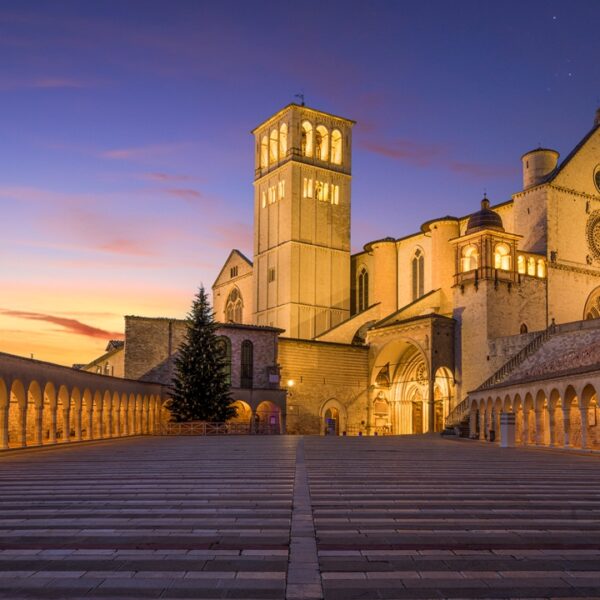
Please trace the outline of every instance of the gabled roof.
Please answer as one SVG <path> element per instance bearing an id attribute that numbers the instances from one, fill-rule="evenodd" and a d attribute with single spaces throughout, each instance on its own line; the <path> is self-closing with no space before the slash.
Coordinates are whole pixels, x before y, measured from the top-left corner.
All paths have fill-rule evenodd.
<path id="1" fill-rule="evenodd" d="M 565 168 L 569 163 L 577 154 L 595 133 L 600 127 L 600 122 L 591 129 L 573 149 L 562 162 L 558 165 L 556 169 L 547 175 L 540 183 L 548 183 L 554 180 Z"/>
<path id="2" fill-rule="evenodd" d="M 228 256 L 223 266 L 213 284 L 213 288 L 225 270 L 228 264 L 234 255 L 237 255 L 251 267 L 253 267 L 253 262 L 245 256 L 242 252 L 237 249 L 233 249 Z"/>

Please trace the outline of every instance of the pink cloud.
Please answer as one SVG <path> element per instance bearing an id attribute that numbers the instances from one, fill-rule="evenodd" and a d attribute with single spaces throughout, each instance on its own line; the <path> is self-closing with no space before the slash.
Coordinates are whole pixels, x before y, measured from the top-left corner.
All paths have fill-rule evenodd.
<path id="1" fill-rule="evenodd" d="M 104 339 L 124 339 L 123 333 L 117 332 L 112 332 L 88 325 L 76 319 L 60 317 L 47 314 L 7 309 L 0 309 L 0 313 L 6 316 L 20 318 L 30 320 L 46 322 L 57 325 L 65 329 L 69 333 L 95 338 Z"/>
<path id="2" fill-rule="evenodd" d="M 142 178 L 152 181 L 163 183 L 173 183 L 178 182 L 191 181 L 195 179 L 190 176 L 186 175 L 182 175 L 170 174 L 162 172 L 152 172 L 143 174 Z"/>
<path id="3" fill-rule="evenodd" d="M 506 177 L 515 175 L 519 170 L 511 166 L 503 165 L 490 165 L 450 159 L 450 152 L 446 148 L 433 144 L 426 144 L 405 139 L 398 139 L 390 142 L 376 142 L 368 140 L 362 142 L 361 146 L 367 150 L 394 160 L 408 163 L 422 168 L 427 167 L 441 167 L 456 173 L 478 178 Z"/>
<path id="4" fill-rule="evenodd" d="M 110 240 L 105 243 L 98 243 L 97 248 L 99 250 L 111 253 L 138 256 L 151 256 L 154 254 L 152 251 L 150 246 L 134 240 L 122 238 L 116 238 Z"/>
<path id="5" fill-rule="evenodd" d="M 177 198 L 190 202 L 201 200 L 203 199 L 202 194 L 196 190 L 187 188 L 172 188 L 166 190 L 165 189 L 166 193 Z"/>
<path id="6" fill-rule="evenodd" d="M 434 145 L 429 145 L 405 139 L 398 139 L 387 143 L 383 142 L 363 141 L 362 146 L 369 151 L 397 160 L 404 161 L 421 166 L 429 166 L 438 158 L 442 152 L 438 146 Z"/>
<path id="7" fill-rule="evenodd" d="M 162 157 L 166 155 L 171 155 L 183 150 L 189 149 L 190 142 L 180 142 L 178 143 L 150 144 L 145 146 L 132 147 L 128 148 L 120 148 L 104 151 L 99 154 L 101 158 L 113 160 L 144 161 Z"/>

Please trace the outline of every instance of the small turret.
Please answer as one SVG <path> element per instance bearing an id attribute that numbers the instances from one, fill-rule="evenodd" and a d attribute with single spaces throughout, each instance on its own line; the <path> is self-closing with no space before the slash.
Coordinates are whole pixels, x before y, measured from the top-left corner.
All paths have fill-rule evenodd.
<path id="1" fill-rule="evenodd" d="M 523 173 L 523 190 L 536 185 L 543 181 L 547 175 L 554 171 L 558 163 L 559 154 L 556 150 L 542 148 L 540 147 L 524 154 L 522 157 Z"/>

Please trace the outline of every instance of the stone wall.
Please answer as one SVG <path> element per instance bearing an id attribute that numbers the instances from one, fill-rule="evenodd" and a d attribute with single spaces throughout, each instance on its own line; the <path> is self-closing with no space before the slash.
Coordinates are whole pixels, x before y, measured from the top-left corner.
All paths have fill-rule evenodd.
<path id="1" fill-rule="evenodd" d="M 339 405 L 342 413 L 340 418 L 345 430 L 356 433 L 361 429 L 366 431 L 368 394 L 368 347 L 302 340 L 279 338 L 279 361 L 281 368 L 282 384 L 289 386 L 288 398 L 287 429 L 288 433 L 320 434 L 323 430 L 323 409 L 328 405 Z"/>
<path id="2" fill-rule="evenodd" d="M 173 372 L 173 357 L 184 338 L 188 323 L 184 320 L 127 316 L 125 330 L 126 335 L 125 346 L 125 369 L 126 377 L 137 379 L 158 381 L 169 385 Z M 241 346 L 244 339 L 253 342 L 254 362 L 253 387 L 266 389 L 279 386 L 277 381 L 270 381 L 269 375 L 276 374 L 277 354 L 277 338 L 279 330 L 272 328 L 265 328 L 235 324 L 222 324 L 217 330 L 217 334 L 228 337 L 231 341 L 232 371 L 232 388 L 239 388 L 241 381 Z"/>

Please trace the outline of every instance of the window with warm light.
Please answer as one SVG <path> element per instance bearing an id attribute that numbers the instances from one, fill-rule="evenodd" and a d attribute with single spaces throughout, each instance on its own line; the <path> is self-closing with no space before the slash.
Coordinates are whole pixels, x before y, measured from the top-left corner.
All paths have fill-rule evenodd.
<path id="1" fill-rule="evenodd" d="M 342 136 L 339 130 L 336 129 L 332 131 L 331 138 L 331 162 L 340 166 L 342 162 Z"/>
<path id="2" fill-rule="evenodd" d="M 544 260 L 542 259 L 538 259 L 537 264 L 537 276 L 540 278 L 545 278 L 546 276 L 546 265 Z"/>
<path id="3" fill-rule="evenodd" d="M 328 160 L 329 154 L 329 134 L 327 129 L 323 125 L 319 125 L 316 129 L 315 138 L 315 157 L 323 161 Z"/>
<path id="4" fill-rule="evenodd" d="M 509 271 L 511 267 L 510 247 L 504 243 L 496 243 L 494 250 L 494 265 L 495 269 Z"/>
<path id="5" fill-rule="evenodd" d="M 518 273 L 521 274 L 525 274 L 526 272 L 526 261 L 524 256 L 523 255 L 519 255 L 517 261 Z"/>
<path id="6" fill-rule="evenodd" d="M 262 137 L 260 148 L 260 165 L 262 169 L 268 167 L 269 153 L 268 140 L 266 135 Z"/>
<path id="7" fill-rule="evenodd" d="M 287 144 L 288 128 L 286 123 L 282 123 L 280 127 L 279 134 L 279 158 L 282 159 L 286 157 L 287 151 Z"/>
<path id="8" fill-rule="evenodd" d="M 531 276 L 535 276 L 536 274 L 536 263 L 535 258 L 531 257 L 529 257 L 527 261 L 527 274 Z"/>
<path id="9" fill-rule="evenodd" d="M 313 153 L 313 129 L 311 123 L 305 120 L 302 124 L 302 139 L 301 148 L 303 156 L 312 157 Z"/>
<path id="10" fill-rule="evenodd" d="M 277 162 L 278 158 L 278 131 L 275 129 L 270 132 L 269 156 L 269 163 L 271 164 Z"/>
<path id="11" fill-rule="evenodd" d="M 461 272 L 467 272 L 478 269 L 479 265 L 479 255 L 478 248 L 473 244 L 465 246 L 462 250 L 461 263 Z"/>
<path id="12" fill-rule="evenodd" d="M 285 180 L 282 180 L 278 182 L 277 187 L 278 199 L 280 200 L 284 199 L 285 195 Z"/>

